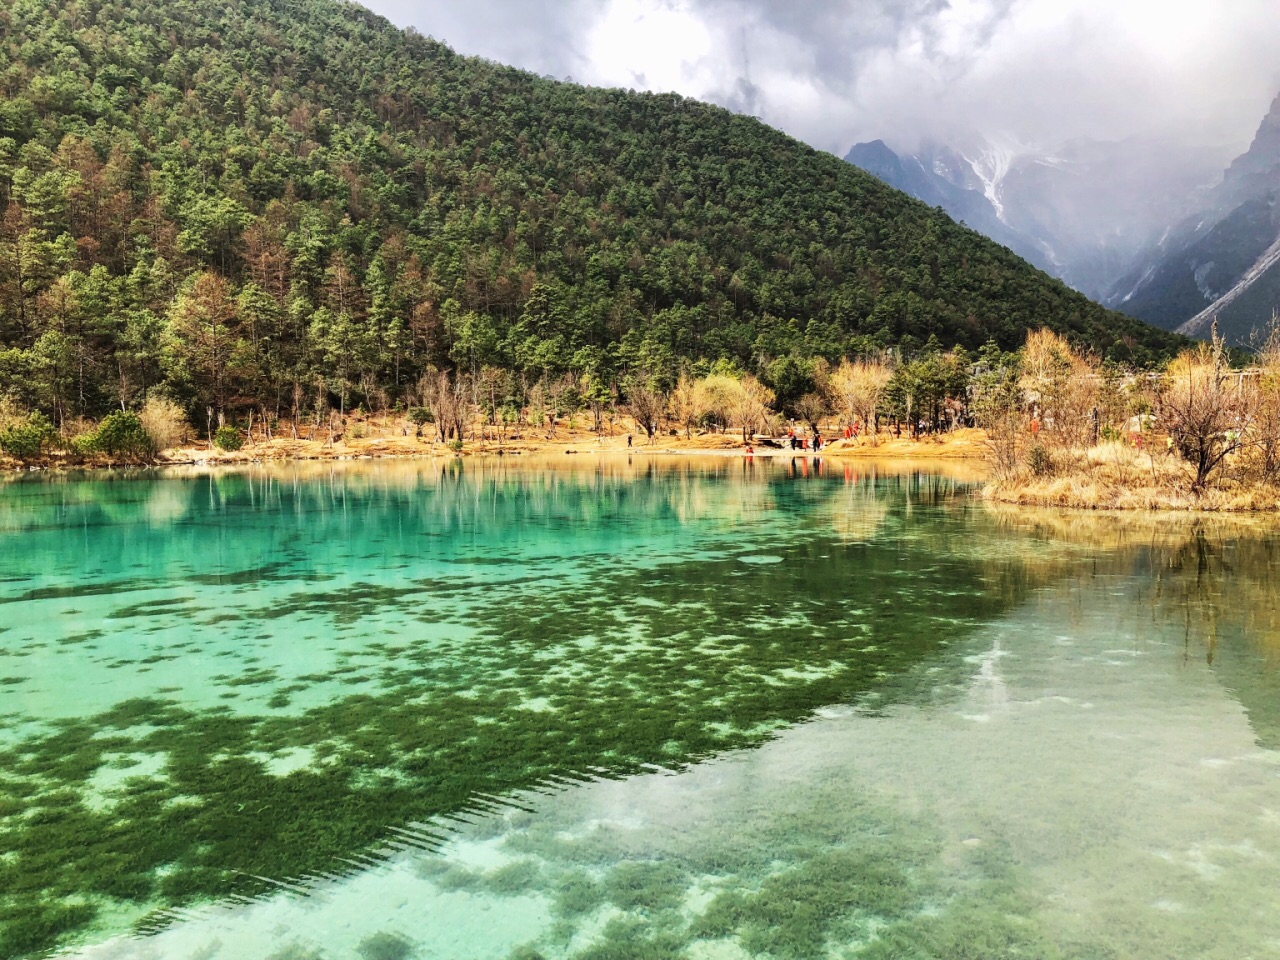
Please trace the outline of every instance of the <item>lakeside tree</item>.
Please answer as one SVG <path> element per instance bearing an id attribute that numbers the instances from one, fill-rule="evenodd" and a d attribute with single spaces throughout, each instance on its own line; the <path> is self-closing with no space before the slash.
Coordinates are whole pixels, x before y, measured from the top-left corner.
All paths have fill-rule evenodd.
<path id="1" fill-rule="evenodd" d="M 875 439 L 878 425 L 878 412 L 893 374 L 892 365 L 882 360 L 845 360 L 830 376 L 831 393 L 839 410 L 850 423 L 860 421 L 868 435 Z"/>
<path id="2" fill-rule="evenodd" d="M 1044 440 L 1061 447 L 1082 447 L 1091 442 L 1099 410 L 1100 364 L 1096 359 L 1076 349 L 1062 337 L 1047 328 L 1031 332 L 1021 353 L 1020 365 L 1021 375 L 1020 383 L 1039 425 Z"/>
<path id="3" fill-rule="evenodd" d="M 1252 418 L 1251 391 L 1246 390 L 1242 372 L 1231 370 L 1224 342 L 1214 330 L 1212 341 L 1182 352 L 1170 363 L 1163 381 L 1161 395 L 1161 415 L 1175 447 L 1194 469 L 1193 491 L 1203 492 L 1212 476 L 1229 456 L 1243 448 Z"/>
<path id="4" fill-rule="evenodd" d="M 985 432 L 988 459 L 998 479 L 1012 478 L 1022 468 L 1025 448 L 1030 438 L 1026 410 L 1027 405 L 1021 382 L 1021 357 L 1017 354 L 1003 352 L 995 343 L 988 343 L 980 352 L 968 393 L 975 424 Z"/>
<path id="5" fill-rule="evenodd" d="M 654 440 L 660 424 L 666 413 L 667 406 L 666 397 L 652 380 L 644 377 L 633 377 L 624 382 L 625 400 L 625 409 L 640 428 L 644 429 L 650 442 Z"/>
<path id="6" fill-rule="evenodd" d="M 962 401 L 966 394 L 970 368 L 970 357 L 961 347 L 944 353 L 935 341 L 931 341 L 920 355 L 896 367 L 883 389 L 882 397 L 895 416 L 907 422 L 914 436 L 922 420 L 930 430 L 941 424 L 949 400 Z"/>
<path id="7" fill-rule="evenodd" d="M 732 417 L 735 424 L 741 429 L 743 442 L 748 442 L 759 431 L 767 427 L 775 419 L 770 408 L 775 399 L 772 391 L 757 380 L 754 376 L 746 375 L 737 384 L 737 389 L 732 401 Z"/>

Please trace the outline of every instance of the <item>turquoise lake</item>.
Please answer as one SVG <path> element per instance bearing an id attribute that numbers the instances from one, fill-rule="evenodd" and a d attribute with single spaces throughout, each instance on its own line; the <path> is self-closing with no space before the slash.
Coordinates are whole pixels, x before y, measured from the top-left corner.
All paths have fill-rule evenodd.
<path id="1" fill-rule="evenodd" d="M 14 478 L 0 484 L 0 958 L 71 956 L 96 960 L 577 960 L 797 958 L 896 960 L 1270 958 L 1280 947 L 1280 520 L 1054 513 L 985 505 L 962 468 L 780 459 L 586 457 L 367 463 Z"/>

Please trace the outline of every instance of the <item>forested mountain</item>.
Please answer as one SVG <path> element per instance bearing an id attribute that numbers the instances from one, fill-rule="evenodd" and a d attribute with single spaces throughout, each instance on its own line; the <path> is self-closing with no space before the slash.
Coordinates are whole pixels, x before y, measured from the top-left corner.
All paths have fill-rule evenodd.
<path id="1" fill-rule="evenodd" d="M 725 360 L 765 376 L 778 358 L 834 357 L 936 337 L 944 344 L 1018 346 L 1028 326 L 1047 325 L 1114 356 L 1142 362 L 1169 347 L 1169 336 L 1097 306 L 993 244 L 844 163 L 746 117 L 677 96 L 582 88 L 461 55 L 353 5 L 315 0 L 13 0 L 0 12 L 0 393 L 63 420 L 130 405 L 161 386 L 204 420 L 205 412 L 411 402 L 414 386 L 428 368 L 488 375 L 511 397 L 539 378 L 572 375 L 592 390 L 609 390 L 626 375 L 667 380 L 682 362 Z"/>

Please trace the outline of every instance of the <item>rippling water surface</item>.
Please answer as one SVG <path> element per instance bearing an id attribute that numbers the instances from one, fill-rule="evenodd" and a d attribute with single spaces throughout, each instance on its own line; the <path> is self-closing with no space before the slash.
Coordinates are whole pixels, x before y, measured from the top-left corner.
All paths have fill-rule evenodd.
<path id="1" fill-rule="evenodd" d="M 959 474 L 826 462 L 636 461 L 410 463 L 7 482 L 0 492 L 0 956 L 278 960 L 717 958 L 1259 958 L 1280 955 L 1280 626 L 1275 622 L 1280 548 L 1272 522 L 1050 514 L 983 506 Z"/>

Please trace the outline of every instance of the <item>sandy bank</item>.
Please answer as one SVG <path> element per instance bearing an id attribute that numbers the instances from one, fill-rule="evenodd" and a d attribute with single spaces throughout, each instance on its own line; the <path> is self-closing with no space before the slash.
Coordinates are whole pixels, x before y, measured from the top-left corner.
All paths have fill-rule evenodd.
<path id="1" fill-rule="evenodd" d="M 651 441 L 641 432 L 626 433 L 618 429 L 613 435 L 599 435 L 589 430 L 559 428 L 555 434 L 484 435 L 467 440 L 459 450 L 436 439 L 414 437 L 393 429 L 369 430 L 366 436 L 346 436 L 335 440 L 282 438 L 256 439 L 237 451 L 221 451 L 204 442 L 167 450 L 156 458 L 155 465 L 226 465 L 281 461 L 319 461 L 399 458 L 443 458 L 489 456 L 619 454 L 642 456 L 694 454 L 701 455 L 744 456 L 749 445 L 755 457 L 813 456 L 810 451 L 791 451 L 784 438 L 755 437 L 749 444 L 738 434 L 659 435 Z M 917 440 L 882 435 L 875 444 L 868 439 L 830 441 L 821 452 L 822 457 L 888 460 L 981 460 L 984 454 L 982 431 L 961 430 L 951 434 Z M 55 452 L 32 466 L 44 469 L 81 469 L 122 465 L 106 457 L 87 459 Z M 0 469 L 17 470 L 31 469 L 15 461 L 0 458 Z"/>

